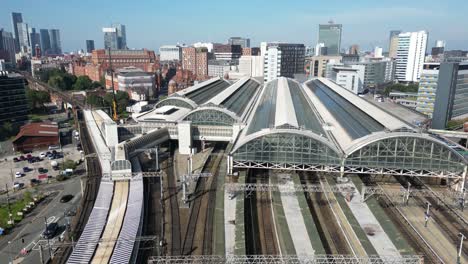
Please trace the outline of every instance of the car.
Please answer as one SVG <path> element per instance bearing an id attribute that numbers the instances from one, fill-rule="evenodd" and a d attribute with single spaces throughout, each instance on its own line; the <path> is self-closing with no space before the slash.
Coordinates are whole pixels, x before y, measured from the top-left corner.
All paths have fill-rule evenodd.
<path id="1" fill-rule="evenodd" d="M 76 215 L 76 209 L 72 209 L 68 210 L 65 214 L 65 216 L 71 217 Z"/>
<path id="2" fill-rule="evenodd" d="M 15 189 L 20 189 L 24 187 L 24 183 L 14 182 L 13 187 Z"/>
<path id="3" fill-rule="evenodd" d="M 27 159 L 31 159 L 33 157 L 32 154 L 27 154 L 26 157 Z"/>
<path id="4" fill-rule="evenodd" d="M 66 203 L 70 201 L 72 199 L 73 199 L 74 196 L 70 194 L 66 194 L 68 195 L 63 195 L 60 200 L 61 203 Z"/>
<path id="5" fill-rule="evenodd" d="M 18 158 L 22 161 L 26 160 L 25 156 L 22 155 Z"/>
<path id="6" fill-rule="evenodd" d="M 31 179 L 30 182 L 31 185 L 35 185 L 40 184 L 40 180 L 36 179 Z"/>
<path id="7" fill-rule="evenodd" d="M 60 146 L 56 145 L 50 145 L 48 148 L 49 152 L 51 150 L 55 150 L 60 149 Z"/>
<path id="8" fill-rule="evenodd" d="M 39 156 L 41 158 L 45 158 L 46 157 L 46 153 L 42 152 L 41 152 Z"/>
<path id="9" fill-rule="evenodd" d="M 46 228 L 42 234 L 40 235 L 45 239 L 49 239 L 53 238 L 56 234 L 58 230 L 58 224 L 54 222 L 55 223 L 51 223 L 47 224 Z"/>
<path id="10" fill-rule="evenodd" d="M 23 167 L 23 172 L 27 173 L 28 172 L 32 170 L 32 169 L 26 166 L 27 167 Z"/>
<path id="11" fill-rule="evenodd" d="M 15 173 L 15 178 L 20 178 L 24 175 L 22 173 L 18 171 L 18 172 Z"/>
<path id="12" fill-rule="evenodd" d="M 39 169 L 38 167 L 38 172 L 41 173 L 47 173 L 48 171 L 48 170 L 41 167 Z"/>
<path id="13" fill-rule="evenodd" d="M 16 156 L 15 158 L 14 156 L 13 160 L 15 163 L 18 162 L 22 161 L 18 158 Z"/>

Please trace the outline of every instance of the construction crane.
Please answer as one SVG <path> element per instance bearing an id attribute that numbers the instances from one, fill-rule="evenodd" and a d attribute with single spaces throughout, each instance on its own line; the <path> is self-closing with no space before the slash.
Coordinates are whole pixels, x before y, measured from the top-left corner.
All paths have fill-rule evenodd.
<path id="1" fill-rule="evenodd" d="M 113 113 L 113 119 L 114 121 L 118 121 L 117 108 L 116 94 L 115 91 L 113 75 L 112 63 L 111 54 L 111 49 L 109 46 L 108 50 L 109 62 L 109 70 L 111 77 L 111 84 L 113 95 L 112 109 Z"/>

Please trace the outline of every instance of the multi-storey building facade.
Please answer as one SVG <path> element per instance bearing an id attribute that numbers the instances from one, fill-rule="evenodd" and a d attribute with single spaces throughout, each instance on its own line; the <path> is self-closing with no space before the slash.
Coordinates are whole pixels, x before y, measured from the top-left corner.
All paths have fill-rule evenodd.
<path id="1" fill-rule="evenodd" d="M 331 22 L 327 24 L 319 24 L 319 32 L 318 43 L 323 43 L 326 49 L 323 49 L 321 55 L 339 55 L 341 47 L 342 25 L 340 24 L 335 24 Z"/>
<path id="2" fill-rule="evenodd" d="M 248 38 L 235 37 L 231 37 L 230 39 L 229 37 L 228 44 L 231 45 L 239 45 L 243 48 L 249 48 L 250 46 L 250 39 Z"/>
<path id="3" fill-rule="evenodd" d="M 182 47 L 178 45 L 164 45 L 159 48 L 160 60 L 161 61 L 181 61 L 182 57 Z"/>
<path id="4" fill-rule="evenodd" d="M 399 30 L 392 30 L 391 32 L 390 30 L 389 45 L 389 55 L 387 55 L 391 58 L 396 58 L 397 54 L 398 46 L 398 35 L 402 32 Z"/>
<path id="5" fill-rule="evenodd" d="M 15 53 L 20 51 L 19 33 L 18 28 L 18 23 L 22 23 L 23 22 L 22 15 L 21 13 L 16 13 L 14 12 L 11 14 L 12 20 L 13 35 L 15 42 Z"/>
<path id="6" fill-rule="evenodd" d="M 57 29 L 50 29 L 49 32 L 50 40 L 51 54 L 57 55 L 62 54 L 61 42 L 60 35 L 60 31 Z"/>
<path id="7" fill-rule="evenodd" d="M 21 75 L 17 74 L 9 74 L 6 72 L 2 72 L 0 75 L 0 123 L 2 124 L 6 122 L 15 123 L 20 123 L 25 121 L 29 118 L 27 116 L 29 109 L 25 93 L 25 79 Z"/>
<path id="8" fill-rule="evenodd" d="M 398 36 L 398 47 L 396 59 L 396 65 L 395 78 L 400 81 L 409 82 L 415 82 L 419 81 L 424 62 L 427 43 L 427 39 L 428 35 L 426 31 L 420 31 L 418 32 L 412 32 L 400 33 Z"/>
<path id="9" fill-rule="evenodd" d="M 434 105 L 434 111 L 432 117 L 432 128 L 439 129 L 445 129 L 449 120 L 468 117 L 468 62 L 461 63 L 447 62 L 445 63 L 441 63 L 439 70 L 435 100 Z"/>
<path id="10" fill-rule="evenodd" d="M 241 45 L 221 44 L 214 44 L 213 46 L 213 50 L 214 56 L 216 60 L 233 61 L 237 61 L 242 54 L 242 49 Z"/>
<path id="11" fill-rule="evenodd" d="M 262 54 L 264 57 L 264 80 L 265 82 L 273 80 L 281 76 L 293 78 L 295 74 L 301 74 L 305 73 L 305 46 L 302 44 L 278 43 L 267 43 L 264 48 L 265 50 Z"/>
<path id="12" fill-rule="evenodd" d="M 440 63 L 425 63 L 422 70 L 419 84 L 417 101 L 416 110 L 426 115 L 431 119 L 433 114 L 434 108 L 434 104 L 436 95 L 438 78 L 439 73 Z"/>
<path id="13" fill-rule="evenodd" d="M 142 50 L 111 50 L 112 69 L 115 70 L 126 67 L 134 67 L 139 68 L 147 72 L 155 72 L 159 67 L 159 63 L 154 52 L 149 50 L 144 49 Z M 76 61 L 71 64 L 69 72 L 77 76 L 87 75 L 94 81 L 100 81 L 109 67 L 109 55 L 108 50 L 98 49 L 99 50 L 92 50 L 91 61 L 87 62 L 83 61 Z"/>
<path id="14" fill-rule="evenodd" d="M 87 53 L 92 53 L 92 52 L 95 48 L 94 40 L 86 40 L 86 49 Z"/>
<path id="15" fill-rule="evenodd" d="M 6 63 L 4 64 L 8 64 L 14 67 L 15 63 L 15 41 L 12 33 L 11 32 L 7 32 L 2 29 L 0 29 L 0 59 L 3 59 Z"/>
<path id="16" fill-rule="evenodd" d="M 48 29 L 40 29 L 41 47 L 42 54 L 47 55 L 47 54 L 51 54 L 51 47 L 49 31 Z"/>
<path id="17" fill-rule="evenodd" d="M 37 33 L 35 28 L 32 28 L 30 34 L 31 47 L 32 51 L 32 56 L 36 57 L 37 56 L 41 54 L 36 54 L 37 48 L 41 46 L 40 38 L 40 34 L 38 32 Z"/>
<path id="18" fill-rule="evenodd" d="M 208 52 L 206 48 L 184 47 L 182 50 L 182 67 L 184 70 L 188 70 L 195 74 L 197 79 L 201 80 L 207 78 L 208 74 Z"/>
<path id="19" fill-rule="evenodd" d="M 314 56 L 307 59 L 309 66 L 309 77 L 324 77 L 326 76 L 326 72 L 327 64 L 331 62 L 332 63 L 337 63 L 341 61 L 342 60 L 342 56 L 331 56 L 322 55 L 318 56 Z"/>
<path id="20" fill-rule="evenodd" d="M 19 51 L 23 53 L 29 53 L 31 50 L 30 38 L 29 33 L 29 28 L 27 23 L 18 23 L 17 26 L 18 31 Z"/>

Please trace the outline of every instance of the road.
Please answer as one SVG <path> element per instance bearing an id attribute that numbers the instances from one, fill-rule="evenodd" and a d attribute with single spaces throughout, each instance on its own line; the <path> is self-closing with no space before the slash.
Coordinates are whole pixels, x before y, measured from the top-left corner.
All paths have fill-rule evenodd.
<path id="1" fill-rule="evenodd" d="M 65 231 L 67 220 L 63 213 L 78 206 L 81 196 L 80 181 L 79 177 L 75 177 L 67 181 L 63 188 L 57 188 L 58 193 L 54 196 L 50 202 L 42 206 L 35 209 L 41 211 L 34 211 L 21 222 L 20 226 L 16 228 L 12 233 L 0 239 L 0 263 L 9 263 L 10 257 L 19 256 L 21 249 L 26 248 L 31 249 L 30 253 L 23 258 L 18 258 L 15 263 L 40 263 L 39 244 L 43 245 L 44 260 L 49 257 L 47 244 L 47 240 L 42 239 L 40 236 L 45 227 L 45 217 L 51 222 L 58 222 L 60 226 L 59 234 Z M 60 198 L 65 194 L 70 194 L 75 195 L 73 199 L 67 203 L 60 203 Z M 58 235 L 49 241 L 52 244 L 57 242 L 59 236 Z M 22 240 L 24 238 L 24 244 Z"/>

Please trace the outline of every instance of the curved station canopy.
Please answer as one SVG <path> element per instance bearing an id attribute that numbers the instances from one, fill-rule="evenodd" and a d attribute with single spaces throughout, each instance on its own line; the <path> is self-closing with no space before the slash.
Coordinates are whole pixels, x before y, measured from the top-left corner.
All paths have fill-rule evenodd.
<path id="1" fill-rule="evenodd" d="M 419 131 L 409 124 L 329 80 L 322 78 L 311 80 L 302 85 L 290 79 L 281 77 L 265 84 L 245 128 L 240 134 L 231 153 L 233 167 L 248 167 L 327 171 L 346 173 L 390 174 L 399 175 L 443 177 L 459 177 L 466 172 L 467 162 L 464 157 L 450 147 L 436 136 Z"/>

